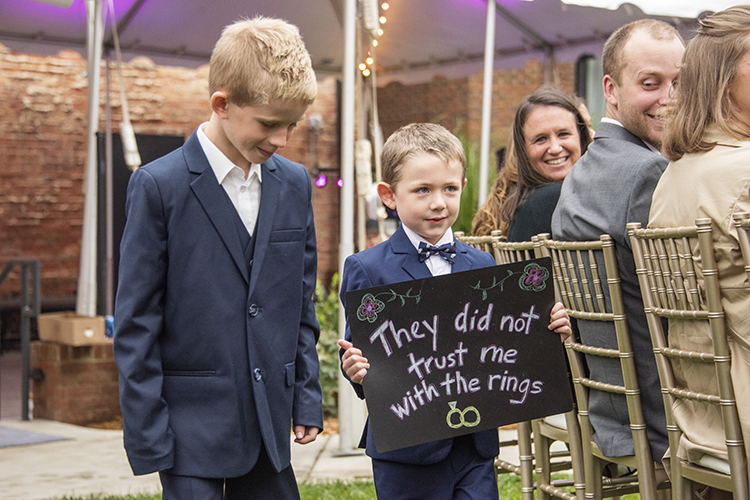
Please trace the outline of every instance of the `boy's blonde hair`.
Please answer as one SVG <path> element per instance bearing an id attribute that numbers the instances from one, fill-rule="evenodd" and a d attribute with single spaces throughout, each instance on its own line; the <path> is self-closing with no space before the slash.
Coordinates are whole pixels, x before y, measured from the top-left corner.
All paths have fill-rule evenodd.
<path id="1" fill-rule="evenodd" d="M 413 123 L 397 129 L 388 139 L 384 145 L 382 155 L 382 171 L 383 181 L 388 184 L 393 190 L 401 177 L 401 172 L 403 164 L 413 157 L 421 153 L 427 153 L 438 157 L 447 164 L 451 161 L 458 161 L 461 165 L 465 177 L 466 161 L 464 149 L 460 140 L 441 125 L 429 123 Z"/>
<path id="2" fill-rule="evenodd" d="M 264 105 L 275 100 L 300 102 L 308 105 L 312 103 L 317 93 L 317 84 L 310 57 L 301 38 L 297 27 L 282 20 L 258 16 L 252 19 L 243 19 L 225 27 L 212 53 L 209 69 L 209 96 L 221 90 L 227 93 L 228 101 L 240 107 Z"/>

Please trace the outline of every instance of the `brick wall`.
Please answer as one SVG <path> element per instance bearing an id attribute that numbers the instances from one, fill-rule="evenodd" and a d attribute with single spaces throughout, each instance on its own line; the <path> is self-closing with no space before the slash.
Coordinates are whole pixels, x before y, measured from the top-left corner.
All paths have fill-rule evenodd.
<path id="1" fill-rule="evenodd" d="M 0 45 L 0 184 L 0 266 L 14 257 L 39 257 L 42 264 L 42 293 L 44 297 L 70 297 L 75 295 L 79 265 L 83 202 L 83 179 L 86 156 L 87 108 L 86 62 L 76 52 L 66 51 L 50 57 L 14 53 Z M 123 70 L 130 114 L 136 133 L 181 136 L 187 138 L 197 125 L 209 118 L 206 66 L 196 69 L 156 66 L 148 58 L 136 58 L 125 64 Z M 481 72 L 471 76 L 452 80 L 438 76 L 428 83 L 406 86 L 394 82 L 378 90 L 379 114 L 385 138 L 401 125 L 416 121 L 437 122 L 479 144 L 483 76 Z M 495 72 L 493 86 L 491 145 L 493 151 L 505 144 L 515 110 L 521 99 L 543 84 L 543 63 L 531 60 L 523 67 Z M 330 182 L 325 188 L 314 188 L 313 196 L 319 255 L 318 276 L 326 285 L 338 266 L 339 222 L 339 188 Z M 322 114 L 324 127 L 317 137 L 315 164 L 321 169 L 336 169 L 340 159 L 336 79 L 330 77 L 319 80 L 319 96 L 308 112 Z M 305 164 L 311 171 L 309 130 L 304 120 L 282 153 L 286 158 Z M 117 73 L 112 70 L 112 119 L 114 131 L 118 132 L 121 113 Z M 563 89 L 572 91 L 574 87 L 574 64 L 561 64 L 556 67 L 556 78 Z M 20 287 L 16 276 L 12 276 L 0 288 L 0 300 L 17 295 Z M 105 78 L 103 73 L 99 130 L 105 131 L 104 95 Z"/>
<path id="2" fill-rule="evenodd" d="M 83 183 L 87 145 L 87 95 L 86 62 L 77 52 L 65 51 L 50 57 L 14 53 L 0 45 L 0 165 L 0 267 L 14 257 L 38 257 L 41 261 L 43 297 L 69 297 L 75 295 L 78 275 L 83 206 Z M 193 69 L 156 66 L 148 58 L 137 58 L 124 65 L 123 72 L 131 120 L 136 133 L 188 137 L 199 124 L 210 117 L 207 85 L 208 67 Z M 316 193 L 315 208 L 319 237 L 320 277 L 327 281 L 337 267 L 338 233 L 338 188 L 327 188 Z M 319 81 L 320 95 L 308 112 L 322 114 L 325 127 L 319 135 L 316 151 L 319 166 L 336 168 L 338 164 L 336 81 L 332 77 Z M 306 121 L 300 125 L 282 155 L 307 165 L 309 158 L 309 137 Z M 119 131 L 121 110 L 117 72 L 112 70 L 112 129 Z M 0 288 L 0 299 L 18 295 L 20 287 L 18 276 L 11 275 Z M 99 131 L 105 131 L 105 77 L 103 68 Z"/>
<path id="3" fill-rule="evenodd" d="M 385 139 L 399 127 L 412 122 L 423 121 L 439 123 L 455 133 L 465 135 L 473 144 L 480 145 L 481 131 L 483 72 L 453 81 L 438 76 L 428 83 L 405 86 L 399 83 L 392 83 L 378 90 L 379 115 Z M 491 126 L 491 151 L 505 146 L 516 109 L 524 97 L 534 91 L 544 83 L 544 68 L 542 62 L 531 59 L 524 67 L 494 71 L 493 79 Z M 556 65 L 554 75 L 559 87 L 569 92 L 574 92 L 575 68 L 573 62 Z"/>
<path id="4" fill-rule="evenodd" d="M 113 420 L 120 416 L 118 384 L 118 373 L 114 360 L 112 343 L 89 346 L 71 346 L 50 342 L 33 342 L 31 346 L 31 367 L 42 369 L 43 379 L 33 381 L 34 418 L 40 418 L 80 425 Z"/>

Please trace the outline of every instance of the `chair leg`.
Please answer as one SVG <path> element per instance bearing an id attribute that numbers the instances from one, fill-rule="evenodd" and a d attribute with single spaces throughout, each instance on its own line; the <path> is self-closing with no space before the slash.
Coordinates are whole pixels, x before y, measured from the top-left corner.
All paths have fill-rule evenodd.
<path id="1" fill-rule="evenodd" d="M 517 423 L 518 441 L 522 488 L 522 496 L 523 500 L 534 500 L 534 457 L 532 453 L 532 430 L 530 421 L 526 421 Z"/>
<path id="2" fill-rule="evenodd" d="M 534 432 L 534 444 L 535 466 L 536 481 L 537 485 L 547 485 L 551 483 L 550 460 L 550 447 L 552 443 L 550 439 L 538 432 Z M 544 489 L 537 488 L 537 500 L 550 500 L 551 496 Z"/>
<path id="3" fill-rule="evenodd" d="M 569 441 L 568 445 L 570 450 L 571 462 L 573 470 L 575 496 L 579 500 L 584 500 L 586 487 L 585 482 L 585 469 L 581 432 L 576 410 L 572 410 L 566 414 L 566 424 L 568 431 Z"/>

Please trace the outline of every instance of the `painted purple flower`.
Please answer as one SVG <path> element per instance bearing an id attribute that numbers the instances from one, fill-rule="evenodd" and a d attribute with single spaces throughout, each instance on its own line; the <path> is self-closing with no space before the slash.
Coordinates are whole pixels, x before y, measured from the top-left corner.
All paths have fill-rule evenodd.
<path id="1" fill-rule="evenodd" d="M 527 291 L 540 291 L 546 289 L 546 281 L 549 276 L 549 271 L 545 268 L 536 263 L 530 263 L 524 268 L 524 272 L 519 281 L 520 288 Z"/>
<path id="2" fill-rule="evenodd" d="M 357 316 L 360 321 L 366 321 L 373 323 L 377 318 L 377 314 L 385 308 L 385 304 L 381 301 L 375 298 L 372 294 L 369 293 L 363 296 L 361 304 L 357 311 Z"/>

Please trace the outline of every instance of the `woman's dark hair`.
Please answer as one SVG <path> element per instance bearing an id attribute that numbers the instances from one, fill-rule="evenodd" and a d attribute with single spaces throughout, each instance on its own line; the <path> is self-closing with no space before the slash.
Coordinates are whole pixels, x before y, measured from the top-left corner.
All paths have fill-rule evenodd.
<path id="1" fill-rule="evenodd" d="M 525 98 L 517 109 L 511 131 L 509 150 L 513 153 L 506 155 L 505 164 L 493 187 L 487 202 L 476 214 L 473 223 L 473 235 L 489 234 L 492 229 L 500 229 L 506 231 L 509 223 L 518 208 L 523 202 L 526 195 L 533 189 L 556 181 L 537 171 L 530 160 L 524 134 L 524 127 L 528 117 L 535 108 L 546 106 L 555 106 L 567 110 L 574 116 L 580 143 L 581 155 L 583 155 L 592 139 L 588 127 L 579 110 L 574 96 L 553 87 L 544 86 Z M 508 178 L 517 178 L 516 182 L 509 185 Z M 504 170 L 507 175 L 501 175 Z"/>

